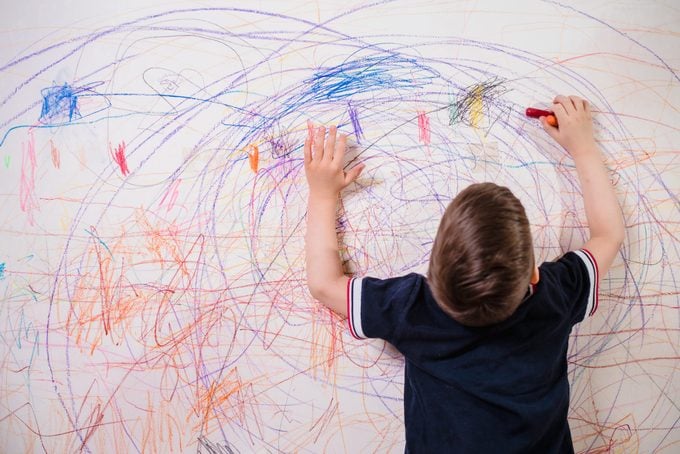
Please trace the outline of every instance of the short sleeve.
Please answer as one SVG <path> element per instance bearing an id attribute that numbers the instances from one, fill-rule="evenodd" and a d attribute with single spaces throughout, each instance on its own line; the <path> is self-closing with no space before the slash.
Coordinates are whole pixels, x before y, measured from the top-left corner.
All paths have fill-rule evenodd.
<path id="1" fill-rule="evenodd" d="M 380 338 L 392 343 L 398 334 L 400 326 L 409 308 L 413 303 L 418 289 L 422 283 L 422 276 L 415 274 L 400 277 L 387 279 L 379 279 L 368 277 L 350 279 L 347 288 L 348 321 L 351 334 L 357 339 L 374 338 Z"/>
<path id="2" fill-rule="evenodd" d="M 567 253 L 555 262 L 544 264 L 548 277 L 555 283 L 556 288 L 552 290 L 556 295 L 561 294 L 574 323 L 578 323 L 588 316 L 592 316 L 598 308 L 598 284 L 599 280 L 597 263 L 591 253 L 585 249 L 581 249 Z"/>

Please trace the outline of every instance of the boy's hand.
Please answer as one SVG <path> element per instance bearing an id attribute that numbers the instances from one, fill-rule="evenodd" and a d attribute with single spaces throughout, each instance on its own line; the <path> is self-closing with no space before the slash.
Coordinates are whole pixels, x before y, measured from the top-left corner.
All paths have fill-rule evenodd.
<path id="1" fill-rule="evenodd" d="M 588 153 L 597 150 L 594 138 L 592 123 L 592 117 L 589 105 L 587 101 L 575 96 L 567 96 L 558 95 L 553 102 L 553 110 L 558 122 L 558 127 L 551 126 L 547 122 L 546 117 L 541 117 L 541 123 L 548 134 L 557 142 L 564 147 L 567 152 L 574 157 L 584 153 Z"/>
<path id="2" fill-rule="evenodd" d="M 309 185 L 310 197 L 317 197 L 336 200 L 340 191 L 356 179 L 365 167 L 360 163 L 348 172 L 344 172 L 343 167 L 347 136 L 341 133 L 336 141 L 337 130 L 336 126 L 331 126 L 329 131 L 328 138 L 325 138 L 325 129 L 322 125 L 317 128 L 310 128 L 310 133 L 305 141 L 304 148 L 304 162 L 306 177 Z"/>

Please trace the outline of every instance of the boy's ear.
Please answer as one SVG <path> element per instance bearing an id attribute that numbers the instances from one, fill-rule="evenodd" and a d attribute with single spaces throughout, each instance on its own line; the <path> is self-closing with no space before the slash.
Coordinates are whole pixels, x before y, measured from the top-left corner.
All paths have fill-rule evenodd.
<path id="1" fill-rule="evenodd" d="M 530 280 L 530 282 L 532 285 L 536 285 L 539 281 L 540 279 L 539 270 L 537 266 L 534 266 Z"/>

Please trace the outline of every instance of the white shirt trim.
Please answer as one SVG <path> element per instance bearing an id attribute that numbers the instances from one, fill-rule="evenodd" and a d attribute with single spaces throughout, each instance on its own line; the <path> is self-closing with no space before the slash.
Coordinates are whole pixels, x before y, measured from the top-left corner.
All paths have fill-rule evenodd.
<path id="1" fill-rule="evenodd" d="M 599 280 L 597 263 L 591 253 L 584 249 L 573 251 L 583 262 L 587 269 L 590 282 L 589 283 L 589 292 L 585 316 L 591 316 L 596 312 L 598 305 L 598 284 Z"/>
<path id="2" fill-rule="evenodd" d="M 362 287 L 362 278 L 351 278 L 348 284 L 348 290 L 347 294 L 348 302 L 348 321 L 351 334 L 358 339 L 365 339 L 368 337 L 364 334 L 361 318 L 361 307 L 362 299 L 361 301 Z"/>

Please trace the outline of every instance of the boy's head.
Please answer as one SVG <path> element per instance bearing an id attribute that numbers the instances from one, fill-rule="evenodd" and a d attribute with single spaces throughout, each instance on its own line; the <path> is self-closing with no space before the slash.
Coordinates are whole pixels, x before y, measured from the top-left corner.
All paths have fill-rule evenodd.
<path id="1" fill-rule="evenodd" d="M 537 280 L 530 227 L 524 208 L 510 190 L 492 183 L 482 183 L 469 186 L 455 197 L 445 211 L 435 239 L 429 265 L 428 278 L 435 298 L 439 306 L 448 314 L 463 325 L 472 326 L 486 326 L 503 321 L 513 313 L 524 299 L 531 280 Z"/>

